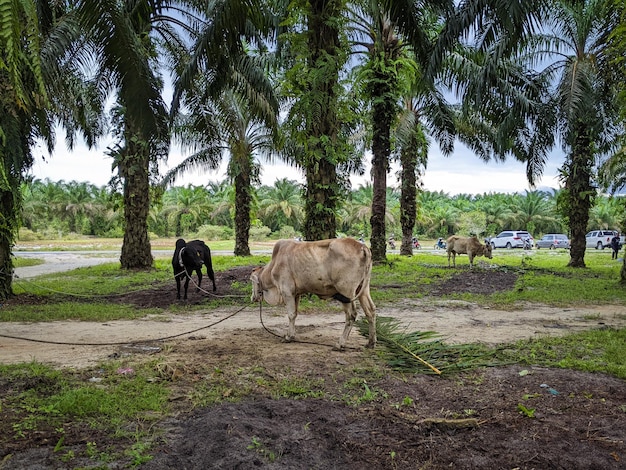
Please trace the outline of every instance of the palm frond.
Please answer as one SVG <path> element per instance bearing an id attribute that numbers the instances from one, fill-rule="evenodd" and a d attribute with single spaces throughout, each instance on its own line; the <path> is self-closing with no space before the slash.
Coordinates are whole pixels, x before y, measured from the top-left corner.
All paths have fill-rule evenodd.
<path id="1" fill-rule="evenodd" d="M 458 372 L 483 367 L 503 365 L 497 358 L 494 350 L 480 344 L 460 344 L 456 345 L 446 344 L 438 333 L 431 331 L 420 332 L 422 331 L 407 332 L 405 328 L 396 318 L 378 316 L 376 324 L 378 343 L 383 348 L 380 355 L 391 367 L 405 372 L 416 373 L 439 374 Z M 358 320 L 357 325 L 361 334 L 365 335 L 369 334 L 366 320 Z"/>

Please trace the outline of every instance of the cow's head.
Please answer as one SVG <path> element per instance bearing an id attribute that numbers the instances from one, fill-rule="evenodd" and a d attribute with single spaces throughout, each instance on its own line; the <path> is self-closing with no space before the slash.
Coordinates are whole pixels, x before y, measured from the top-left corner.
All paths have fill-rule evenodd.
<path id="1" fill-rule="evenodd" d="M 260 276 L 263 270 L 262 266 L 253 270 L 250 277 L 252 287 L 251 302 L 258 302 L 262 301 L 263 297 L 262 288 L 260 282 Z"/>
<path id="2" fill-rule="evenodd" d="M 484 256 L 489 259 L 492 259 L 492 247 L 490 243 L 486 243 L 484 246 Z"/>
<path id="3" fill-rule="evenodd" d="M 181 256 L 184 264 L 186 266 L 193 269 L 200 269 L 204 263 L 204 257 L 202 252 L 198 248 L 194 247 L 188 245 L 182 252 Z"/>

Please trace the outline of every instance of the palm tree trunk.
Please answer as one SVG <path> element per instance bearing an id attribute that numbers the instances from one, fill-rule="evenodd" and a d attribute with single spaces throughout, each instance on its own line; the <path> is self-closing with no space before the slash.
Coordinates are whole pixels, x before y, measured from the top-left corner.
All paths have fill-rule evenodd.
<path id="1" fill-rule="evenodd" d="M 591 142 L 584 124 L 578 124 L 577 133 L 570 159 L 566 187 L 569 193 L 569 206 L 568 215 L 571 234 L 571 242 L 569 267 L 586 267 L 584 257 L 586 249 L 586 236 L 589 216 L 595 190 L 591 183 L 592 160 L 591 155 Z"/>
<path id="2" fill-rule="evenodd" d="M 390 133 L 395 107 L 393 103 L 383 102 L 374 104 L 373 118 L 372 167 L 373 188 L 372 211 L 370 222 L 372 231 L 371 248 L 373 262 L 384 262 L 386 258 L 386 199 L 387 175 L 389 168 L 390 146 Z M 384 91 L 381 85 L 378 90 L 380 96 L 385 96 Z"/>
<path id="3" fill-rule="evenodd" d="M 8 190 L 0 189 L 0 300 L 4 301 L 12 295 L 13 264 L 12 260 L 12 249 L 15 238 L 15 232 L 14 228 L 16 225 L 15 194 L 19 194 L 19 188 L 12 190 Z"/>
<path id="4" fill-rule="evenodd" d="M 309 241 L 327 239 L 336 237 L 336 217 L 335 213 L 338 203 L 336 166 L 326 159 L 321 159 L 318 164 L 307 167 L 306 172 L 306 180 L 307 184 L 305 202 L 305 212 L 306 216 L 305 220 L 304 229 L 305 239 Z"/>
<path id="5" fill-rule="evenodd" d="M 153 261 L 148 233 L 148 226 L 147 222 L 149 210 L 149 163 L 148 146 L 135 143 L 132 139 L 128 139 L 126 153 L 120 163 L 120 173 L 124 182 L 124 215 L 125 225 L 124 236 L 120 259 L 122 268 L 127 269 L 148 269 L 152 267 Z"/>
<path id="6" fill-rule="evenodd" d="M 399 254 L 409 256 L 413 254 L 413 245 L 412 240 L 416 217 L 416 196 L 417 192 L 416 181 L 417 183 L 416 172 L 417 162 L 412 152 L 404 150 L 401 153 L 401 163 L 402 167 L 401 172 L 402 183 L 401 184 L 400 207 L 400 218 L 402 233 L 402 240 Z"/>
<path id="7" fill-rule="evenodd" d="M 235 176 L 234 180 L 235 186 L 235 241 L 234 256 L 250 256 L 249 239 L 250 226 L 251 188 L 250 176 L 251 172 L 251 157 L 249 156 L 241 162 L 246 166 L 241 168 Z"/>
<path id="8" fill-rule="evenodd" d="M 307 125 L 310 136 L 309 147 L 304 166 L 307 184 L 306 193 L 304 233 L 306 240 L 318 240 L 336 237 L 336 213 L 340 198 L 340 188 L 337 180 L 336 163 L 341 156 L 335 155 L 339 123 L 337 117 L 337 96 L 335 90 L 339 77 L 339 68 L 337 59 L 341 46 L 337 24 L 341 14 L 342 0 L 311 0 L 310 5 L 310 13 L 308 19 L 308 26 L 311 70 L 317 70 L 315 80 L 311 83 L 312 90 L 320 99 L 322 112 L 318 114 L 313 111 Z"/>

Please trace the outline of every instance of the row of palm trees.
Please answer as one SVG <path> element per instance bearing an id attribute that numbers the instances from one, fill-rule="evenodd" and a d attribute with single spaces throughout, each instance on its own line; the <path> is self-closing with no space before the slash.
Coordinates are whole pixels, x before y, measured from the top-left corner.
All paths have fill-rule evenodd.
<path id="1" fill-rule="evenodd" d="M 302 231 L 306 239 L 332 238 L 340 231 L 338 216 L 348 194 L 349 174 L 363 171 L 363 149 L 372 149 L 372 197 L 368 224 L 374 261 L 385 260 L 388 217 L 387 176 L 391 157 L 402 162 L 399 223 L 405 248 L 413 234 L 418 213 L 415 195 L 421 173 L 426 169 L 429 143 L 434 140 L 448 153 L 458 138 L 485 160 L 514 158 L 526 163 L 529 183 L 541 175 L 551 148 L 560 142 L 567 157 L 562 169 L 564 192 L 558 204 L 572 235 L 571 266 L 584 267 L 584 237 L 598 184 L 621 176 L 620 137 L 624 136 L 624 42 L 618 34 L 624 23 L 625 0 L 513 0 L 433 1 L 385 0 L 200 1 L 194 0 L 80 0 L 73 2 L 34 0 L 0 0 L 0 164 L 0 299 L 10 295 L 12 269 L 10 251 L 17 233 L 21 199 L 19 187 L 32 163 L 32 140 L 41 136 L 52 149 L 54 123 L 66 128 L 68 144 L 81 134 L 90 146 L 108 132 L 118 139 L 108 151 L 114 162 L 113 184 L 117 183 L 123 212 L 122 268 L 146 268 L 153 265 L 148 235 L 151 198 L 171 184 L 189 168 L 214 169 L 225 156 L 229 156 L 228 175 L 234 187 L 235 254 L 246 256 L 260 157 L 281 158 L 301 168 L 305 176 Z M 167 157 L 172 138 L 191 151 L 189 158 L 162 178 L 158 173 L 158 161 Z M 169 109 L 163 99 L 163 72 L 174 76 L 174 95 Z M 452 93 L 459 103 L 452 105 L 444 98 Z M 600 167 L 604 156 L 612 163 Z"/>
<path id="2" fill-rule="evenodd" d="M 462 195 L 450 196 L 442 192 L 422 191 L 416 196 L 417 218 L 413 235 L 429 238 L 446 237 L 452 234 L 475 234 L 479 236 L 492 236 L 505 229 L 525 229 L 537 236 L 547 233 L 569 233 L 565 219 L 558 207 L 558 201 L 562 191 L 528 191 L 524 194 L 491 193 L 480 195 Z M 23 185 L 24 202 L 22 216 L 24 226 L 40 237 L 57 237 L 71 232 L 102 237 L 123 237 L 123 219 L 120 208 L 121 195 L 106 187 L 98 187 L 87 182 L 36 180 Z M 209 225 L 223 227 L 225 231 L 213 231 L 215 237 L 233 236 L 235 225 L 235 190 L 228 180 L 203 186 L 177 186 L 167 189 L 151 206 L 148 221 L 150 233 L 162 237 L 197 236 Z M 278 237 L 301 236 L 304 228 L 304 202 L 302 198 L 302 185 L 292 180 L 282 179 L 276 181 L 273 186 L 254 187 L 251 217 L 253 226 L 268 228 L 258 233 Z M 370 223 L 373 189 L 369 184 L 350 191 L 344 204 L 338 214 L 338 232 L 345 235 L 371 239 Z M 619 230 L 623 227 L 624 199 L 601 196 L 590 213 L 589 230 L 598 228 Z M 400 216 L 401 212 L 400 190 L 389 187 L 386 195 L 388 236 L 401 234 Z"/>

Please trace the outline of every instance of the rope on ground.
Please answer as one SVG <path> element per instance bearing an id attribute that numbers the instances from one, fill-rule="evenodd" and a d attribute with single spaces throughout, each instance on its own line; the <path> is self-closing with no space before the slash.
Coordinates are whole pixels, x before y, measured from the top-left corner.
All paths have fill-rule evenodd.
<path id="1" fill-rule="evenodd" d="M 83 346 L 111 346 L 139 344 L 158 342 L 172 339 L 194 333 L 198 331 L 212 327 L 226 320 L 231 318 L 246 308 L 248 307 L 245 306 L 217 321 L 205 326 L 181 333 L 173 335 L 158 338 L 132 341 L 118 342 L 88 343 L 60 342 L 61 341 L 44 340 L 7 335 L 0 333 L 0 337 L 39 343 L 60 345 Z"/>
<path id="2" fill-rule="evenodd" d="M 270 330 L 265 324 L 263 320 L 262 313 L 262 300 L 259 304 L 259 316 L 260 322 L 264 330 L 272 335 L 277 337 L 284 340 L 284 337 Z M 330 345 L 326 343 L 321 343 L 312 341 L 292 340 L 290 341 L 294 343 L 310 344 L 328 347 L 334 349 L 335 347 L 334 345 Z M 359 350 L 361 349 L 359 348 L 344 346 L 344 349 Z"/>
<path id="3" fill-rule="evenodd" d="M 186 273 L 186 270 L 179 274 L 185 273 L 191 282 L 193 286 L 195 286 L 197 290 L 207 295 L 214 296 L 212 297 L 219 298 L 240 298 L 247 297 L 244 295 L 237 295 L 231 294 L 227 295 L 217 294 L 213 292 L 208 291 L 204 289 L 194 280 L 192 276 Z"/>

